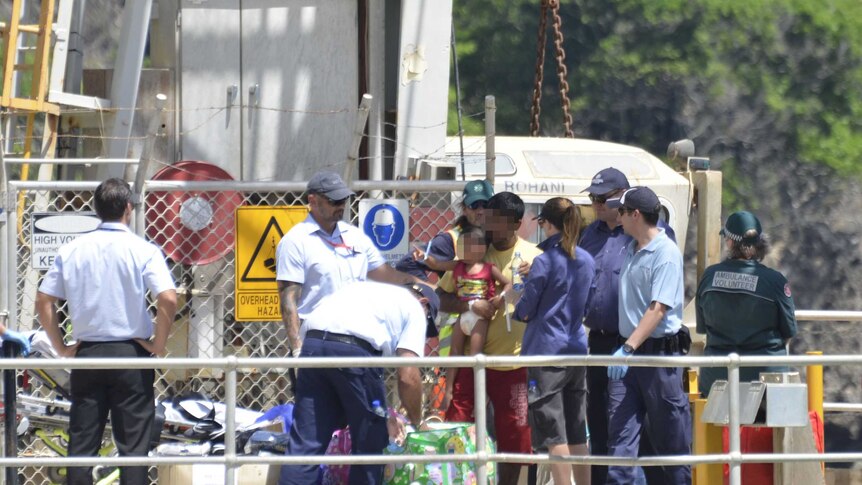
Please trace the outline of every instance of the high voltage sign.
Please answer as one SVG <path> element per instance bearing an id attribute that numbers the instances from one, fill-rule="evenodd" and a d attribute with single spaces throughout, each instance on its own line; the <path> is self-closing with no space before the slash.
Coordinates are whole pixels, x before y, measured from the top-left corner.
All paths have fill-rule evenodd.
<path id="1" fill-rule="evenodd" d="M 245 206 L 237 208 L 235 216 L 236 220 L 235 251 L 236 258 L 235 291 L 236 321 L 280 321 L 281 317 L 276 279 L 276 247 L 283 236 L 296 224 L 304 220 L 309 212 L 303 207 L 281 206 Z"/>

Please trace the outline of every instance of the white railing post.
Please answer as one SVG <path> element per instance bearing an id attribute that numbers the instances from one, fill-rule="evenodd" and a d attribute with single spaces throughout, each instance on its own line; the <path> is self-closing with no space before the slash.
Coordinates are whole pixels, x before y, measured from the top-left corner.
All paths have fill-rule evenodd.
<path id="1" fill-rule="evenodd" d="M 483 485 L 487 484 L 487 452 L 486 447 L 487 435 L 487 431 L 486 427 L 487 423 L 486 380 L 486 360 L 484 354 L 479 354 L 475 356 L 476 362 L 474 369 L 474 411 L 476 435 L 476 449 L 478 456 L 476 464 L 477 470 L 476 475 L 478 484 Z"/>
<path id="2" fill-rule="evenodd" d="M 8 312 L 6 324 L 8 328 L 18 330 L 18 315 L 17 294 L 18 290 L 17 263 L 18 236 L 17 232 L 18 210 L 17 198 L 18 190 L 9 183 L 5 194 L 6 198 L 5 223 L 6 230 L 5 234 L 6 238 L 5 244 L 4 269 L 6 273 L 6 309 L 0 308 Z"/>
<path id="3" fill-rule="evenodd" d="M 225 396 L 226 405 L 225 416 L 225 485 L 236 485 L 237 454 L 236 447 L 236 411 L 237 389 L 237 357 L 228 355 L 226 369 Z"/>
<path id="4" fill-rule="evenodd" d="M 730 474 L 729 481 L 730 485 L 741 485 L 741 455 L 740 402 L 739 387 L 740 383 L 739 368 L 739 355 L 735 353 L 731 353 L 728 371 L 729 401 L 729 425 L 728 430 L 729 436 Z"/>

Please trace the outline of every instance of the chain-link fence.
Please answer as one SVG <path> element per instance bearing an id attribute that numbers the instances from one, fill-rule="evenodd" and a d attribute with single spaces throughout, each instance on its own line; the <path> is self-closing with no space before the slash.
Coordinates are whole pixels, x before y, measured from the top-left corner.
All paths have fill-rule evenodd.
<path id="1" fill-rule="evenodd" d="M 235 294 L 237 266 L 235 243 L 237 235 L 235 212 L 240 207 L 304 208 L 304 183 L 179 182 L 150 181 L 145 183 L 132 225 L 136 233 L 159 245 L 165 253 L 178 288 L 179 307 L 168 344 L 168 355 L 172 357 L 220 357 L 232 355 L 247 357 L 283 357 L 287 355 L 286 336 L 281 321 L 237 321 Z M 10 206 L 7 223 L 10 248 L 8 252 L 10 284 L 10 324 L 22 330 L 38 329 L 34 308 L 36 292 L 45 270 L 34 264 L 33 229 L 34 214 L 92 212 L 95 182 L 10 182 L 6 196 Z M 463 182 L 358 182 L 353 185 L 358 195 L 353 199 L 345 216 L 358 225 L 360 200 L 368 199 L 405 199 L 409 207 L 409 239 L 411 243 L 426 242 L 445 228 L 457 215 L 460 192 Z M 264 410 L 292 400 L 285 371 L 247 368 L 238 377 L 238 406 L 254 410 Z M 195 392 L 217 401 L 225 399 L 224 376 L 219 370 L 158 371 L 156 389 L 159 400 Z M 41 427 L 25 434 L 19 446 L 19 455 L 28 456 L 61 453 L 65 449 L 67 436 L 61 427 Z M 437 370 L 425 368 L 426 414 L 436 413 L 442 393 Z M 62 483 L 62 471 L 55 469 L 24 470 L 21 484 Z M 21 376 L 22 391 L 37 397 L 55 399 L 56 393 L 42 382 Z M 274 258 L 276 241 L 268 240 L 261 250 L 266 259 Z M 60 306 L 61 326 L 69 327 L 65 309 Z M 390 403 L 398 403 L 395 386 L 390 386 Z M 430 340 L 428 349 L 431 354 L 436 351 L 437 340 Z M 273 290 L 275 274 L 271 265 Z"/>

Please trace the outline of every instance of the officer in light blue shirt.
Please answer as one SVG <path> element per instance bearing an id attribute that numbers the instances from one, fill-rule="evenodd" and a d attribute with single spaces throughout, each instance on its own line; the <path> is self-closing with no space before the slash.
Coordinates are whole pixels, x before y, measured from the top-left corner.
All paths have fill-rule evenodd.
<path id="1" fill-rule="evenodd" d="M 618 357 L 634 355 L 678 355 L 687 352 L 685 334 L 681 330 L 683 295 L 683 261 L 679 249 L 657 225 L 661 205 L 655 193 L 647 187 L 633 187 L 607 202 L 608 208 L 617 208 L 624 231 L 634 239 L 626 246 L 626 257 L 620 274 L 619 317 L 620 346 L 612 356 Z M 642 425 L 647 424 L 649 435 L 658 455 L 683 455 L 691 453 L 691 427 L 688 398 L 682 389 L 682 368 L 632 367 L 615 365 L 608 367 L 608 397 L 609 401 L 608 452 L 610 456 L 637 457 Z M 677 485 L 692 483 L 690 465 L 663 466 L 664 484 Z M 635 467 L 609 466 L 606 484 L 629 484 L 635 481 Z"/>
<path id="2" fill-rule="evenodd" d="M 349 283 L 369 279 L 385 283 L 404 284 L 419 282 L 415 277 L 395 270 L 388 265 L 369 237 L 358 228 L 343 221 L 344 213 L 349 198 L 356 194 L 348 188 L 339 175 L 333 172 L 319 172 L 312 177 L 307 185 L 309 214 L 305 220 L 292 228 L 279 242 L 276 252 L 276 279 L 278 284 L 282 317 L 287 331 L 289 348 L 292 356 L 298 355 L 301 347 L 300 324 L 317 306 L 321 299 Z"/>
<path id="3" fill-rule="evenodd" d="M 636 331 L 645 313 L 653 302 L 658 302 L 667 308 L 662 318 L 649 334 L 650 338 L 659 339 L 677 334 L 681 328 L 684 287 L 682 277 L 682 257 L 679 249 L 667 236 L 663 229 L 658 228 L 654 238 L 642 248 L 637 248 L 637 241 L 631 241 L 626 247 L 626 255 L 620 275 L 619 318 L 619 330 L 620 336 L 627 339 Z"/>
<path id="4" fill-rule="evenodd" d="M 591 254 L 595 261 L 595 277 L 584 323 L 589 329 L 588 343 L 590 355 L 611 355 L 619 346 L 619 312 L 618 303 L 620 274 L 626 255 L 626 246 L 632 241 L 632 237 L 624 232 L 620 224 L 618 211 L 607 207 L 606 201 L 618 196 L 631 187 L 627 178 L 619 169 L 608 167 L 598 172 L 591 181 L 591 185 L 586 188 L 596 220 L 584 229 L 579 245 Z M 593 455 L 607 455 L 608 398 L 607 394 L 608 378 L 607 367 L 590 365 L 587 369 L 588 397 L 588 423 L 590 434 L 590 450 Z M 592 483 L 605 484 L 607 473 L 607 466 L 592 465 L 591 470 Z M 639 456 L 655 455 L 648 435 L 645 429 L 641 436 Z M 643 467 L 646 483 L 653 485 L 662 484 L 662 476 L 657 476 L 655 467 Z M 658 225 L 672 241 L 676 241 L 673 230 L 664 220 L 659 220 Z"/>

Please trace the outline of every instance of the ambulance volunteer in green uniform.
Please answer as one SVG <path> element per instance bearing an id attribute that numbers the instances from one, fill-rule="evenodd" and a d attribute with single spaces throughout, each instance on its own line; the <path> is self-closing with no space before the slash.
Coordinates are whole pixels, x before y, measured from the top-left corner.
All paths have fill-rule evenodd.
<path id="1" fill-rule="evenodd" d="M 797 331 L 794 302 L 787 279 L 780 273 L 761 264 L 769 248 L 759 219 L 751 212 L 739 211 L 729 216 L 721 232 L 730 255 L 728 259 L 706 269 L 698 286 L 696 320 L 697 332 L 706 334 L 705 355 L 727 355 L 734 352 L 743 355 L 787 355 L 787 344 Z M 716 367 L 703 367 L 700 372 L 699 391 L 706 397 L 714 381 L 727 378 L 727 369 Z M 759 380 L 759 372 L 778 372 L 788 370 L 782 367 L 741 367 L 739 379 L 743 382 Z"/>

